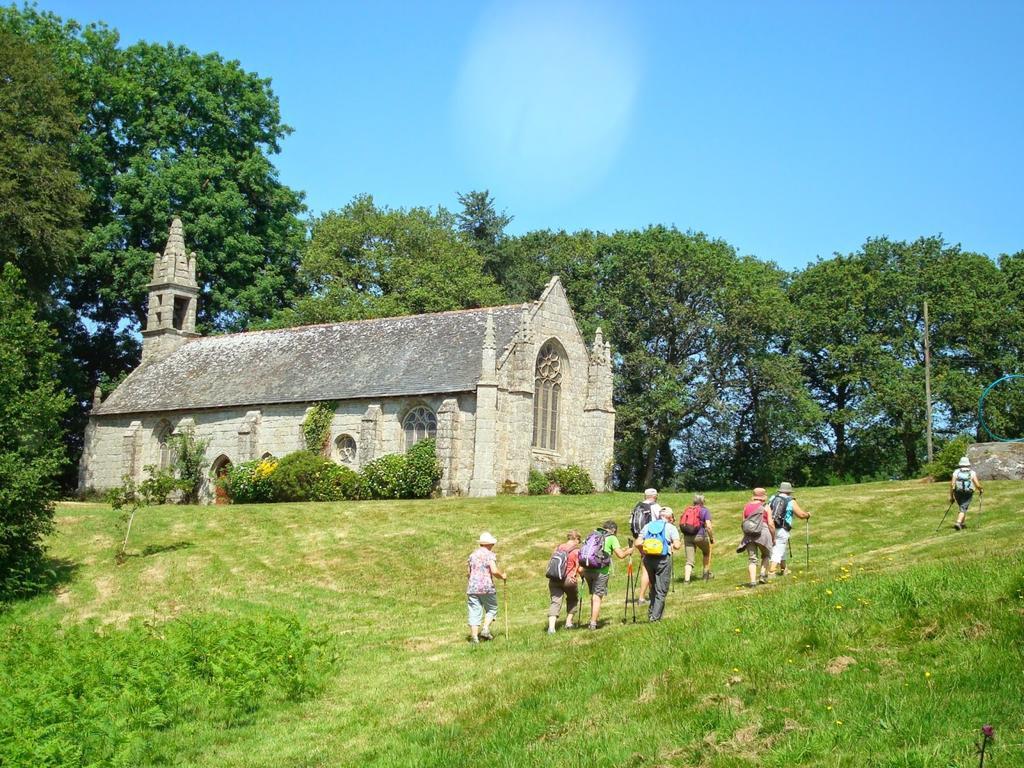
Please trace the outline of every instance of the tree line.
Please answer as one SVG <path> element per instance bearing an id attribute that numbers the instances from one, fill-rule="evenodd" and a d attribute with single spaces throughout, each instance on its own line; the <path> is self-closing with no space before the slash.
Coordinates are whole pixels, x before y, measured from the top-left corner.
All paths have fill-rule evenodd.
<path id="1" fill-rule="evenodd" d="M 602 327 L 614 350 L 617 421 L 615 481 L 618 487 L 672 486 L 704 489 L 770 483 L 784 476 L 802 485 L 919 475 L 925 459 L 923 303 L 928 299 L 937 440 L 976 430 L 977 399 L 986 384 L 1018 367 L 1024 340 L 1024 251 L 991 258 L 929 235 L 909 243 L 872 236 L 854 253 L 834 255 L 792 272 L 739 252 L 724 240 L 659 224 L 639 230 L 507 233 L 511 218 L 485 190 L 459 194 L 456 207 L 391 209 L 362 194 L 338 210 L 308 217 L 302 193 L 281 183 L 273 159 L 288 132 L 269 81 L 222 57 L 170 44 L 122 44 L 116 31 L 101 24 L 82 25 L 30 7 L 0 7 L 0 260 L 6 285 L 33 309 L 35 322 L 52 329 L 53 371 L 67 453 L 63 483 L 70 490 L 94 387 L 109 391 L 138 364 L 152 254 L 161 248 L 172 216 L 185 220 L 190 247 L 199 254 L 199 330 L 214 333 L 532 301 L 553 273 L 561 276 L 585 336 Z M 992 395 L 986 416 L 1001 434 L 1024 435 L 1024 394 L 1007 386 Z M 9 400 L 0 419 L 14 421 Z"/>

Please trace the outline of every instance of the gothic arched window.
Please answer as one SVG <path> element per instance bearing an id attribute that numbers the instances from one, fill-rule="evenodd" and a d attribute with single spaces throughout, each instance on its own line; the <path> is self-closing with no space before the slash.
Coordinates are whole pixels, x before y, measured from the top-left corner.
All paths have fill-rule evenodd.
<path id="1" fill-rule="evenodd" d="M 402 421 L 404 434 L 405 447 L 406 451 L 421 440 L 436 437 L 436 430 L 437 424 L 436 415 L 427 407 L 422 406 L 411 409 Z"/>
<path id="2" fill-rule="evenodd" d="M 157 440 L 159 453 L 158 468 L 162 470 L 170 467 L 174 460 L 172 446 L 170 442 L 170 438 L 173 433 L 173 429 L 170 423 L 166 419 L 162 419 L 154 432 Z"/>
<path id="3" fill-rule="evenodd" d="M 347 465 L 355 464 L 357 452 L 357 445 L 355 440 L 350 434 L 342 434 L 336 439 L 335 443 L 336 455 L 341 462 Z"/>
<path id="4" fill-rule="evenodd" d="M 558 447 L 558 438 L 563 360 L 557 345 L 551 341 L 542 346 L 536 362 L 535 375 L 533 435 L 532 445 L 537 448 L 555 451 Z"/>

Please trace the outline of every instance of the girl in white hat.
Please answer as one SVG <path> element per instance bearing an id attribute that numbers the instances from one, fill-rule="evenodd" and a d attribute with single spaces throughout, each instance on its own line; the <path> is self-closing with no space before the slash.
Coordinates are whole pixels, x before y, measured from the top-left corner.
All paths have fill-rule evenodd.
<path id="1" fill-rule="evenodd" d="M 960 459 L 957 469 L 952 474 L 950 486 L 950 502 L 956 501 L 959 507 L 959 513 L 954 527 L 957 531 L 966 528 L 965 518 L 967 513 L 975 490 L 982 494 L 983 490 L 977 475 L 973 470 L 969 458 L 965 456 Z"/>

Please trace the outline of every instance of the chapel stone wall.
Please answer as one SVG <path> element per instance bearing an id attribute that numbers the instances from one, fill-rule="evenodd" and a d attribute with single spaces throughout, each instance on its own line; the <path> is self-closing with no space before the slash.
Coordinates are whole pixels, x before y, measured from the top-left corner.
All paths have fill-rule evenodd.
<path id="1" fill-rule="evenodd" d="M 294 403 L 247 407 L 91 417 L 86 434 L 79 489 L 105 490 L 119 485 L 126 474 L 139 481 L 146 477 L 144 467 L 151 464 L 159 466 L 161 458 L 160 437 L 169 425 L 173 429 L 192 421 L 197 438 L 211 440 L 205 455 L 211 464 L 225 456 L 233 465 L 269 454 L 278 457 L 305 448 L 301 427 L 311 403 Z M 472 473 L 474 415 L 475 405 L 472 394 L 345 401 L 337 406 L 331 425 L 329 451 L 334 460 L 359 470 L 364 462 L 385 454 L 404 452 L 404 434 L 401 420 L 412 407 L 426 406 L 445 419 L 449 431 L 439 435 L 438 454 L 446 457 L 449 469 L 443 487 L 450 494 L 466 494 Z M 377 435 L 372 452 L 365 454 L 361 442 L 365 416 L 368 410 L 375 410 Z M 356 461 L 343 461 L 337 450 L 336 439 L 345 433 L 357 442 Z M 212 493 L 212 483 L 203 490 L 207 499 Z M 451 443 L 452 435 L 458 440 L 453 452 Z M 444 415 L 437 413 L 446 402 Z"/>

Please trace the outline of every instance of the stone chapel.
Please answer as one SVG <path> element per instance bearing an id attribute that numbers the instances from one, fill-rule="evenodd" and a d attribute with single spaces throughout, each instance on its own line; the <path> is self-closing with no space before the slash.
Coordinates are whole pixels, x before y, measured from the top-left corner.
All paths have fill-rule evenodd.
<path id="1" fill-rule="evenodd" d="M 584 467 L 599 490 L 609 488 L 614 435 L 610 349 L 599 328 L 589 348 L 581 334 L 558 276 L 551 279 L 537 300 L 526 304 L 202 337 L 196 333 L 196 254 L 187 252 L 181 220 L 173 220 L 164 253 L 155 255 L 141 363 L 104 401 L 96 394 L 86 431 L 79 475 L 80 490 L 117 487 L 126 475 L 141 481 L 146 465 L 166 466 L 171 460 L 167 439 L 176 431 L 191 426 L 198 437 L 209 438 L 210 480 L 203 492 L 211 497 L 214 477 L 228 465 L 271 455 L 279 457 L 304 447 L 301 426 L 309 407 L 320 402 L 335 403 L 330 442 L 331 458 L 356 470 L 383 454 L 403 452 L 420 439 L 435 438 L 444 495 L 491 496 L 504 489 L 525 493 L 529 470 L 578 464 Z"/>

